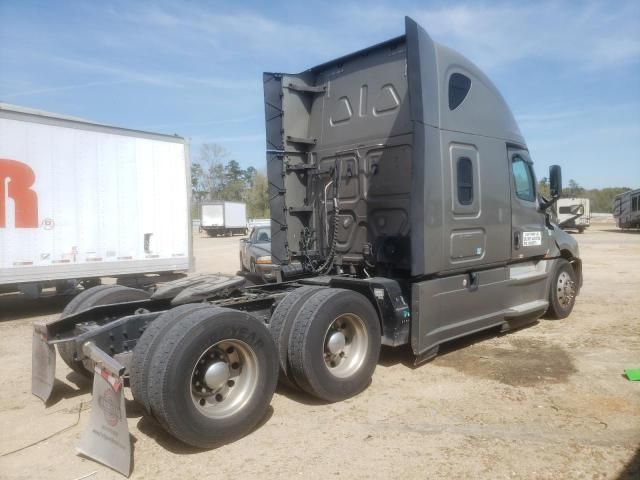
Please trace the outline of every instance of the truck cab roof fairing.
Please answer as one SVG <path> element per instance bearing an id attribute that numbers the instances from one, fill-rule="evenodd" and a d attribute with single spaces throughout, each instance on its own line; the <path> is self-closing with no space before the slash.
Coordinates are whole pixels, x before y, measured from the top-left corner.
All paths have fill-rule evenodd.
<path id="1" fill-rule="evenodd" d="M 477 66 L 457 52 L 432 40 L 426 31 L 410 18 L 405 17 L 406 29 L 409 92 L 411 97 L 412 119 L 437 128 L 504 139 L 524 146 L 525 142 L 511 111 L 502 96 L 490 80 Z M 448 102 L 449 78 L 455 73 L 463 74 L 471 80 L 470 90 L 462 102 L 456 109 L 450 110 Z"/>

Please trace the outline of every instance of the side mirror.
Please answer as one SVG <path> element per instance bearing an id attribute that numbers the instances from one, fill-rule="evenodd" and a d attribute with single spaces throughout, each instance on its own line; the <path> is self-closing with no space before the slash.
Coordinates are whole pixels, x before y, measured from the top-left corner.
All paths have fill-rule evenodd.
<path id="1" fill-rule="evenodd" d="M 557 165 L 552 165 L 549 170 L 550 186 L 550 191 L 552 199 L 556 199 L 560 197 L 562 193 L 562 178 L 561 167 Z"/>

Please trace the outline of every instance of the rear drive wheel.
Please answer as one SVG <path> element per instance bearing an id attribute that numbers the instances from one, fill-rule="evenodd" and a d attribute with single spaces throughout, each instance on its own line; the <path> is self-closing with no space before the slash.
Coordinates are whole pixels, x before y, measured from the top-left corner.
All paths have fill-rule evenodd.
<path id="1" fill-rule="evenodd" d="M 148 383 L 150 364 L 154 354 L 158 346 L 164 338 L 165 334 L 175 325 L 190 315 L 202 310 L 206 309 L 207 315 L 211 313 L 212 307 L 208 305 L 196 304 L 186 304 L 171 309 L 163 313 L 148 326 L 138 341 L 134 349 L 129 372 L 130 382 L 130 386 L 134 399 L 143 406 L 147 413 L 151 413 L 151 408 L 148 399 Z"/>
<path id="2" fill-rule="evenodd" d="M 369 384 L 379 356 L 381 341 L 381 332 L 378 314 L 367 298 L 360 294 L 349 290 L 330 288 L 314 293 L 305 303 L 294 321 L 289 341 L 288 353 L 292 373 L 297 384 L 308 393 L 324 400 L 333 402 L 343 400 L 359 393 Z"/>
<path id="3" fill-rule="evenodd" d="M 551 281 L 549 295 L 549 307 L 547 311 L 547 317 L 555 319 L 562 319 L 569 316 L 574 306 L 577 293 L 576 275 L 570 263 L 564 259 L 559 259 L 555 272 Z"/>
<path id="4" fill-rule="evenodd" d="M 282 383 L 290 387 L 295 387 L 288 359 L 288 347 L 291 330 L 293 323 L 303 304 L 314 294 L 325 287 L 315 286 L 304 286 L 289 293 L 277 306 L 270 320 L 270 331 L 273 338 L 278 349 L 280 366 L 280 379 Z"/>
<path id="5" fill-rule="evenodd" d="M 210 448 L 221 445 L 245 435 L 251 431 L 266 414 L 277 383 L 278 367 L 276 347 L 266 326 L 256 318 L 239 311 L 210 307 L 209 311 L 201 310 L 190 313 L 163 336 L 153 356 L 150 366 L 148 380 L 148 396 L 153 414 L 172 435 L 190 445 L 201 448 Z"/>
<path id="6" fill-rule="evenodd" d="M 148 299 L 150 295 L 148 292 L 118 285 L 101 285 L 85 290 L 73 298 L 67 305 L 61 314 L 61 318 L 86 310 L 95 306 L 108 304 L 135 301 Z M 73 342 L 67 342 L 58 344 L 58 352 L 63 361 L 74 371 L 90 379 L 93 373 L 86 369 L 81 361 L 76 356 L 75 346 Z"/>

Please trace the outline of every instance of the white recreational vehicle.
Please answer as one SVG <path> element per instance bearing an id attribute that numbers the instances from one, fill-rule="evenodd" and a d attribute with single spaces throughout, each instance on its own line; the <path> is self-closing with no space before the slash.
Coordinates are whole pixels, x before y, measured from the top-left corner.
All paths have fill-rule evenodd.
<path id="1" fill-rule="evenodd" d="M 559 198 L 556 205 L 557 219 L 558 225 L 565 230 L 570 229 L 576 230 L 581 234 L 590 224 L 591 215 L 590 208 L 590 200 L 586 198 L 578 198 L 573 197 L 569 198 Z"/>
<path id="2" fill-rule="evenodd" d="M 640 228 L 640 189 L 636 189 L 617 195 L 614 200 L 613 210 L 613 214 L 616 219 L 616 223 L 619 228 Z"/>

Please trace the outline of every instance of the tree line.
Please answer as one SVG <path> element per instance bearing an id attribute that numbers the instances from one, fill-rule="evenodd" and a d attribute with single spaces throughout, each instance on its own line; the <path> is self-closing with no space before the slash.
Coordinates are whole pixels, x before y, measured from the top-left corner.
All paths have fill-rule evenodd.
<path id="1" fill-rule="evenodd" d="M 202 144 L 199 154 L 198 161 L 191 164 L 192 204 L 192 218 L 200 218 L 199 204 L 204 201 L 220 200 L 229 201 L 237 201 L 247 203 L 247 218 L 269 218 L 269 206 L 267 190 L 268 186 L 268 181 L 265 173 L 250 166 L 246 169 L 241 168 L 238 162 L 232 158 L 229 152 L 223 147 L 214 143 Z"/>
<path id="2" fill-rule="evenodd" d="M 573 197 L 588 198 L 590 201 L 590 208 L 592 212 L 601 213 L 612 213 L 613 209 L 613 199 L 619 194 L 630 190 L 630 188 L 624 187 L 609 187 L 601 189 L 586 189 L 579 185 L 574 179 L 570 179 L 567 186 L 563 188 L 562 197 Z M 547 177 L 543 177 L 539 182 L 538 187 L 538 191 L 543 195 L 548 198 L 550 197 L 550 189 L 549 182 Z"/>

